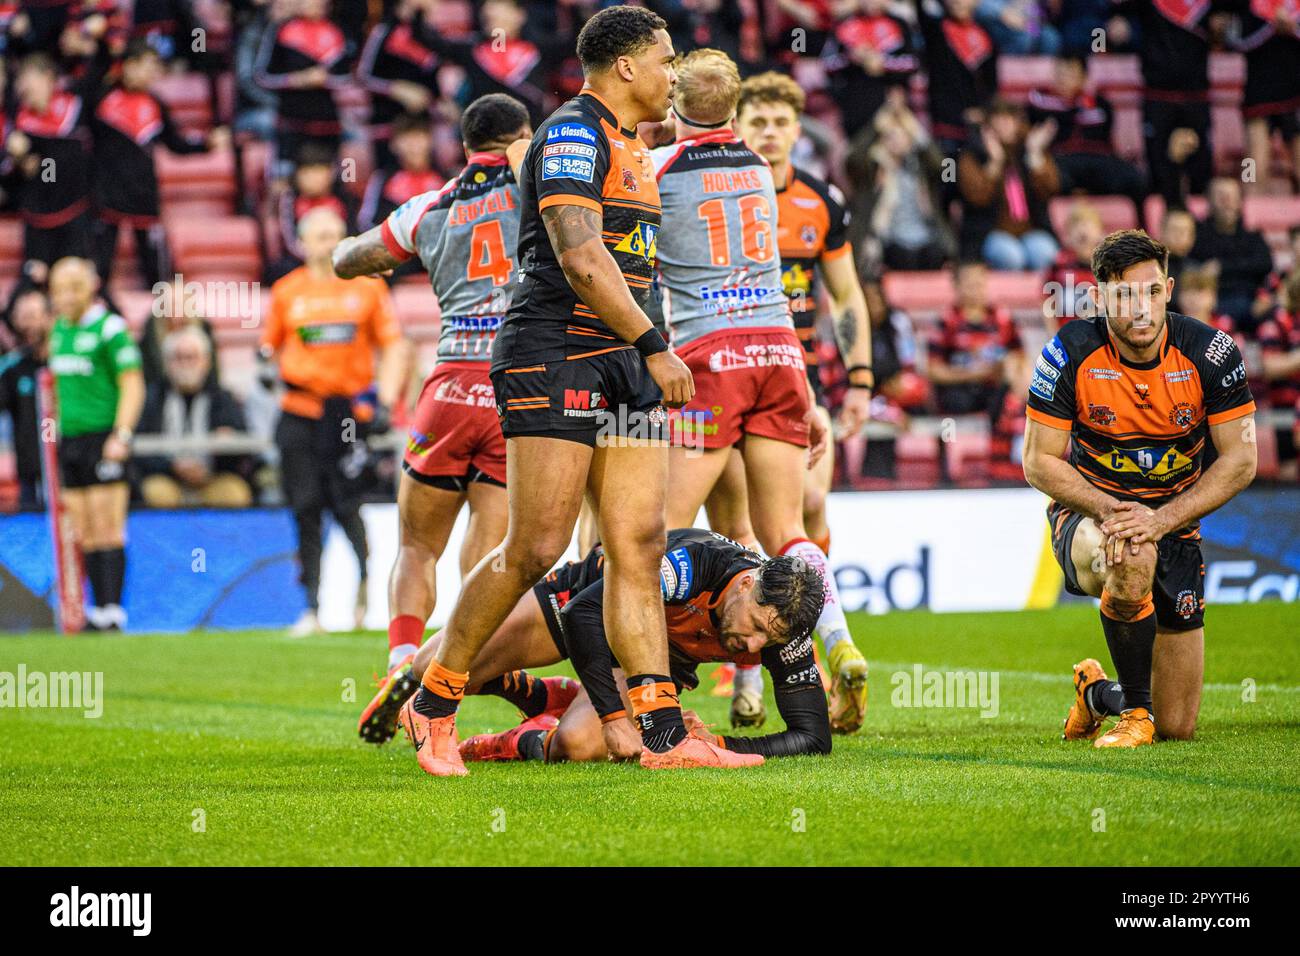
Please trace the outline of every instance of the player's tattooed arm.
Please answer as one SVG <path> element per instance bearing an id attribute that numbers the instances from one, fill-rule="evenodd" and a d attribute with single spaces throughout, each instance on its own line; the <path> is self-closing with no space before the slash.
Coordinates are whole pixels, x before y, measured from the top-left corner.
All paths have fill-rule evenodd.
<path id="1" fill-rule="evenodd" d="M 381 231 L 382 226 L 377 226 L 358 236 L 344 238 L 333 252 L 333 266 L 338 277 L 346 279 L 381 274 L 393 269 L 403 261 L 389 251 L 384 242 Z"/>
<path id="2" fill-rule="evenodd" d="M 549 206 L 541 211 L 541 215 L 558 261 L 570 285 L 586 305 L 617 335 L 631 344 L 652 327 L 649 319 L 635 301 L 619 267 L 603 241 L 603 221 L 601 212 L 583 205 L 562 204 Z"/>

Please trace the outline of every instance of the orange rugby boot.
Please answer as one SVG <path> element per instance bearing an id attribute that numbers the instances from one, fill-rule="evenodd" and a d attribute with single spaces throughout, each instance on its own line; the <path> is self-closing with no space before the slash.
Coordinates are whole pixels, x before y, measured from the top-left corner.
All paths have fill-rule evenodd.
<path id="1" fill-rule="evenodd" d="M 399 713 L 399 723 L 410 739 L 417 752 L 417 761 L 425 772 L 435 776 L 466 776 L 468 772 L 459 753 L 455 721 L 455 715 L 432 719 L 417 713 L 413 705 L 416 697 L 412 696 L 402 706 Z"/>
<path id="2" fill-rule="evenodd" d="M 1075 698 L 1064 722 L 1063 740 L 1093 740 L 1100 732 L 1104 723 L 1104 717 L 1095 716 L 1086 703 L 1086 692 L 1088 687 L 1097 682 L 1109 679 L 1100 664 L 1096 659 L 1086 659 L 1073 666 L 1074 678 Z"/>
<path id="3" fill-rule="evenodd" d="M 387 743 L 397 732 L 398 714 L 403 704 L 419 689 L 420 683 L 412 673 L 413 654 L 403 659 L 378 685 L 377 692 L 360 715 L 357 732 L 364 741 L 379 745 Z"/>
<path id="4" fill-rule="evenodd" d="M 1154 721 L 1147 709 L 1139 707 L 1128 709 L 1122 712 L 1118 724 L 1111 730 L 1097 739 L 1094 743 L 1095 748 L 1128 748 L 1153 744 L 1155 735 Z"/>
<path id="5" fill-rule="evenodd" d="M 648 769 L 687 769 L 707 767 L 730 769 L 757 766 L 764 763 L 763 755 L 756 754 L 743 754 L 730 751 L 693 735 L 689 735 L 674 747 L 664 753 L 655 753 L 646 748 L 642 749 L 640 760 L 641 766 Z"/>

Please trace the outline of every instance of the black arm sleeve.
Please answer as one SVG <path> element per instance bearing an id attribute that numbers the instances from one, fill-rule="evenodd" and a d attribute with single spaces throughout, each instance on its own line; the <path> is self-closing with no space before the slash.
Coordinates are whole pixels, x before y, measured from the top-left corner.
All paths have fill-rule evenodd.
<path id="1" fill-rule="evenodd" d="M 625 709 L 613 675 L 613 669 L 618 665 L 605 637 L 603 617 L 603 579 L 593 583 L 570 599 L 561 611 L 560 616 L 570 659 L 598 714 L 603 718 Z"/>
<path id="2" fill-rule="evenodd" d="M 813 656 L 811 638 L 804 638 L 797 649 L 792 644 L 785 647 L 769 647 L 763 651 L 763 662 L 772 679 L 777 708 L 787 728 L 781 732 L 755 737 L 723 737 L 724 745 L 730 750 L 740 753 L 759 753 L 766 757 L 779 757 L 806 754 L 829 754 L 833 748 L 827 702 Z"/>

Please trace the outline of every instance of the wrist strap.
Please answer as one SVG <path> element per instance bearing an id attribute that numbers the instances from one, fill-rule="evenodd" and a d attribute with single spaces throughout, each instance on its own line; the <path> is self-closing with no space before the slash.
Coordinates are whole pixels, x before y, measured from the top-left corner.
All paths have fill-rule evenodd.
<path id="1" fill-rule="evenodd" d="M 657 329 L 651 328 L 638 338 L 634 344 L 639 353 L 647 358 L 655 354 L 667 351 L 669 347 Z"/>
<path id="2" fill-rule="evenodd" d="M 859 364 L 847 368 L 847 376 L 849 380 L 849 387 L 874 389 L 875 381 L 874 371 L 871 365 Z M 853 375 L 860 372 L 867 372 L 871 377 L 870 384 L 862 384 L 853 382 Z"/>

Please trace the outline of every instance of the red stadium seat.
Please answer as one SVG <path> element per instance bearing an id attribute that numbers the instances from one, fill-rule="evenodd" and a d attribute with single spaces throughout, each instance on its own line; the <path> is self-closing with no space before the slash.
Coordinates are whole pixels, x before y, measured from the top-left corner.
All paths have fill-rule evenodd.
<path id="1" fill-rule="evenodd" d="M 959 433 L 943 445 L 949 478 L 955 482 L 983 482 L 989 479 L 990 453 L 990 437 L 986 434 L 974 434 Z"/>
<path id="2" fill-rule="evenodd" d="M 1242 53 L 1216 52 L 1210 55 L 1208 67 L 1212 102 L 1221 105 L 1231 105 L 1240 108 L 1241 95 L 1245 82 L 1245 58 Z"/>
<path id="3" fill-rule="evenodd" d="M 154 91 L 167 106 L 175 123 L 187 132 L 201 131 L 205 132 L 212 127 L 212 103 L 211 92 L 207 78 L 199 73 L 168 73 L 154 86 Z"/>
<path id="4" fill-rule="evenodd" d="M 261 259 L 257 241 L 257 222 L 251 217 L 230 216 L 203 220 L 168 219 L 166 225 L 174 268 L 190 282 L 194 275 L 202 273 L 221 277 L 221 281 L 256 282 L 261 275 Z"/>
<path id="5" fill-rule="evenodd" d="M 929 311 L 939 311 L 947 308 L 952 304 L 954 297 L 951 275 L 946 271 L 901 272 L 886 272 L 883 279 L 885 294 L 890 303 L 906 312 Z"/>
<path id="6" fill-rule="evenodd" d="M 1063 237 L 1070 211 L 1076 205 L 1090 205 L 1100 214 L 1105 233 L 1109 233 L 1121 229 L 1135 228 L 1137 226 L 1136 215 L 1132 202 L 1124 196 L 1088 196 L 1084 197 L 1066 196 L 1053 198 L 1049 204 L 1049 213 L 1053 228 L 1058 236 Z"/>
<path id="7" fill-rule="evenodd" d="M 1045 56 L 1003 56 L 998 59 L 998 81 L 999 93 L 1007 98 L 1017 102 L 1024 102 L 1032 90 L 1051 87 L 1053 80 L 1053 58 Z"/>
<path id="8" fill-rule="evenodd" d="M 1165 210 L 1165 204 L 1162 196 L 1152 195 L 1145 200 L 1143 214 L 1146 232 L 1160 239 L 1161 223 Z M 1204 196 L 1188 196 L 1187 201 L 1187 208 L 1197 220 L 1202 220 L 1208 214 L 1208 204 Z"/>
<path id="9" fill-rule="evenodd" d="M 1142 88 L 1142 79 L 1138 57 L 1134 54 L 1107 54 L 1088 58 L 1089 80 L 1094 87 L 1114 102 L 1118 99 L 1116 94 L 1135 93 Z"/>
<path id="10" fill-rule="evenodd" d="M 1037 310 L 1041 308 L 1044 295 L 1044 278 L 1042 274 L 1034 272 L 1010 272 L 989 270 L 987 282 L 987 297 L 989 303 L 1013 310 Z"/>
<path id="11" fill-rule="evenodd" d="M 16 279 L 20 273 L 24 256 L 23 225 L 17 218 L 0 218 L 0 278 L 9 279 Z"/>
<path id="12" fill-rule="evenodd" d="M 1291 228 L 1300 224 L 1300 196 L 1254 195 L 1245 197 L 1243 209 L 1243 219 L 1247 228 L 1267 232 L 1278 232 L 1284 234 Z"/>
<path id="13" fill-rule="evenodd" d="M 156 162 L 160 191 L 165 214 L 168 202 L 172 200 L 194 200 L 201 199 L 224 203 L 227 211 L 232 211 L 236 190 L 233 153 L 228 149 L 184 156 L 176 156 L 164 150 L 157 151 Z"/>

